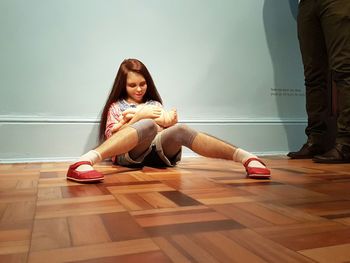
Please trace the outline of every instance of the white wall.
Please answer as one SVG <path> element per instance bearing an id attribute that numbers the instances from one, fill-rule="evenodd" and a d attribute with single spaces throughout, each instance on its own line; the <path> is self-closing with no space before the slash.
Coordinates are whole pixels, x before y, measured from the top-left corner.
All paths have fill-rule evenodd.
<path id="1" fill-rule="evenodd" d="M 205 0 L 34 0 L 0 0 L 0 162 L 62 160 L 76 157 L 96 144 L 98 119 L 120 63 L 125 58 L 134 57 L 140 59 L 148 66 L 167 108 L 178 107 L 180 121 L 252 151 L 260 153 L 282 153 L 297 147 L 304 141 L 305 113 L 302 69 L 296 34 L 296 23 L 293 14 L 296 4 L 291 0 L 221 0 L 217 1 Z"/>

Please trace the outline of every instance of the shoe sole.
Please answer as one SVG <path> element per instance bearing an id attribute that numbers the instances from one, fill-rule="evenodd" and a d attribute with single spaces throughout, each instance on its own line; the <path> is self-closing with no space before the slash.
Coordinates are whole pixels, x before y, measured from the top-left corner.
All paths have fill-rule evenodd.
<path id="1" fill-rule="evenodd" d="M 67 177 L 68 180 L 79 182 L 96 182 L 104 180 L 104 178 L 99 178 L 95 179 L 97 178 L 91 179 L 78 179 L 70 177 Z"/>
<path id="2" fill-rule="evenodd" d="M 253 179 L 270 179 L 271 177 L 271 175 L 266 175 L 252 174 L 248 175 L 247 173 L 247 177 Z"/>
<path id="3" fill-rule="evenodd" d="M 346 161 L 327 161 L 317 160 L 313 159 L 312 161 L 316 163 L 329 164 L 349 164 L 350 162 L 350 160 Z"/>
<path id="4" fill-rule="evenodd" d="M 307 156 L 295 157 L 287 156 L 291 159 L 311 159 L 315 156 Z"/>

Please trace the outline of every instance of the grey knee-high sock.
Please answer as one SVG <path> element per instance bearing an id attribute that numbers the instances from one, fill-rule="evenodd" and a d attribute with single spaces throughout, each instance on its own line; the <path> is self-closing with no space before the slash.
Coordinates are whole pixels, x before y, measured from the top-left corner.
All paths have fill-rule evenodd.
<path id="1" fill-rule="evenodd" d="M 129 153 L 130 157 L 135 160 L 148 150 L 150 145 L 152 142 L 157 133 L 157 126 L 155 122 L 153 120 L 149 119 L 143 119 L 131 125 L 134 129 L 136 129 L 138 136 L 138 145 L 132 149 Z"/>
<path id="2" fill-rule="evenodd" d="M 180 150 L 182 146 L 183 146 L 187 147 L 191 149 L 192 147 L 192 143 L 198 132 L 192 129 L 187 126 L 182 124 L 178 124 L 178 125 L 173 126 L 162 131 L 161 136 L 161 141 L 164 154 L 169 158 L 171 158 L 175 156 Z"/>

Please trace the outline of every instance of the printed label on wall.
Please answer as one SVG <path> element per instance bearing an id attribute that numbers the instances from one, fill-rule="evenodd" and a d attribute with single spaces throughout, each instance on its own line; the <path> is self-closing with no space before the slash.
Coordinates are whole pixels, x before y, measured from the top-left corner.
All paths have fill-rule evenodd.
<path id="1" fill-rule="evenodd" d="M 271 88 L 271 90 L 270 95 L 273 96 L 305 96 L 305 94 L 304 90 L 300 89 L 296 89 L 282 88 Z"/>

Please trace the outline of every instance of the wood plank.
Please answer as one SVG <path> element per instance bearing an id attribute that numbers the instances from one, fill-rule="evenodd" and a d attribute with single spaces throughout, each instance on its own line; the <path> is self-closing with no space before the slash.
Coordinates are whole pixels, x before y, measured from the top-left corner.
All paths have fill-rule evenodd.
<path id="1" fill-rule="evenodd" d="M 166 208 L 148 209 L 137 211 L 131 211 L 130 214 L 134 216 L 141 215 L 159 214 L 166 213 L 185 211 L 191 211 L 198 210 L 207 211 L 208 209 L 208 207 L 202 205 L 200 206 L 188 206 L 180 207 Z"/>
<path id="2" fill-rule="evenodd" d="M 2 216 L 0 223 L 0 225 L 6 224 L 17 225 L 17 224 L 21 225 L 22 223 L 27 224 L 31 224 L 32 221 L 34 216 L 35 206 L 35 202 L 30 201 L 28 202 L 19 202 L 8 204 Z"/>
<path id="3" fill-rule="evenodd" d="M 34 224 L 33 233 L 31 244 L 31 251 L 35 251 L 51 249 L 62 248 L 71 246 L 71 242 L 68 225 L 66 218 L 55 218 L 51 219 L 41 219 L 35 220 Z"/>
<path id="4" fill-rule="evenodd" d="M 227 237 L 223 233 L 217 232 L 208 232 L 206 233 L 197 233 L 190 237 L 190 239 L 200 246 L 206 251 L 207 251 L 219 262 L 245 262 L 264 263 L 269 262 L 257 256 L 257 255 L 245 248 L 239 245 L 240 244 Z M 240 255 L 238 260 L 237 255 Z"/>
<path id="5" fill-rule="evenodd" d="M 38 195 L 37 197 L 39 201 L 48 200 L 56 199 L 60 199 L 62 198 L 62 194 L 61 189 L 60 187 L 48 187 L 46 188 L 39 188 L 38 191 Z"/>
<path id="6" fill-rule="evenodd" d="M 283 237 L 285 236 L 275 237 L 273 240 L 278 243 L 283 245 L 283 246 L 291 249 L 296 251 L 301 250 L 311 249 L 321 247 L 325 247 L 350 243 L 350 228 L 346 228 L 348 229 L 334 230 L 330 231 L 330 230 L 322 232 L 314 233 L 306 233 L 295 235 L 292 237 Z"/>
<path id="7" fill-rule="evenodd" d="M 349 262 L 350 256 L 350 244 L 343 244 L 341 245 L 318 248 L 307 250 L 303 250 L 298 252 L 312 259 L 317 262 L 322 263 L 345 263 Z"/>
<path id="8" fill-rule="evenodd" d="M 72 216 L 79 215 L 87 215 L 108 213 L 125 211 L 125 209 L 118 203 L 114 200 L 108 200 L 104 201 L 94 201 L 87 203 L 78 203 L 62 204 L 54 205 L 38 206 L 36 213 L 36 219 L 52 218 Z"/>
<path id="9" fill-rule="evenodd" d="M 178 191 L 167 191 L 165 192 L 160 192 L 160 194 L 161 194 L 173 202 L 178 206 L 188 206 L 201 205 L 201 203 L 190 197 Z"/>
<path id="10" fill-rule="evenodd" d="M 168 199 L 163 195 L 157 192 L 148 192 L 146 193 L 140 193 L 139 196 L 152 206 L 154 208 L 162 208 L 173 207 L 177 207 L 177 204 L 172 201 Z"/>
<path id="11" fill-rule="evenodd" d="M 68 186 L 63 186 L 61 187 L 62 197 L 66 198 L 79 197 L 87 196 L 104 195 L 106 194 L 106 192 L 102 192 L 100 188 L 98 186 L 100 185 L 89 184 L 87 185 L 77 185 L 66 187 Z"/>
<path id="12" fill-rule="evenodd" d="M 0 242 L 13 241 L 26 240 L 30 240 L 30 237 L 31 233 L 30 229 L 15 229 L 11 230 L 4 230 L 0 231 Z"/>
<path id="13" fill-rule="evenodd" d="M 68 198 L 61 199 L 55 200 L 43 200 L 37 202 L 36 217 L 37 219 L 52 218 L 85 215 L 97 214 L 117 212 L 125 211 L 121 204 L 110 195 L 103 195 L 99 196 L 95 196 Z"/>
<path id="14" fill-rule="evenodd" d="M 279 213 L 272 210 L 263 206 L 262 204 L 249 202 L 250 203 L 237 203 L 233 205 L 243 210 L 252 214 L 257 215 L 264 220 L 273 224 L 280 225 L 286 225 L 291 224 L 299 222 L 298 221 L 292 218 Z"/>
<path id="15" fill-rule="evenodd" d="M 211 221 L 220 220 L 226 220 L 227 217 L 216 212 L 208 209 L 206 210 L 182 211 L 167 213 L 158 214 L 140 215 L 135 217 L 136 221 L 143 227 L 157 226 L 166 225 L 186 223 Z"/>
<path id="16" fill-rule="evenodd" d="M 76 216 L 68 217 L 68 222 L 71 235 L 72 241 L 73 246 L 79 246 L 93 244 L 109 242 L 111 241 L 106 229 L 100 216 L 94 215 L 88 215 L 84 216 Z"/>
<path id="17" fill-rule="evenodd" d="M 141 210 L 146 210 L 154 208 L 154 206 L 153 206 L 144 199 L 138 194 L 134 193 L 136 194 L 116 194 L 114 195 L 116 198 L 126 209 L 130 211 Z"/>
<path id="18" fill-rule="evenodd" d="M 266 227 L 274 225 L 270 222 L 260 217 L 259 214 L 255 214 L 247 212 L 233 205 L 227 204 L 225 205 L 212 205 L 211 208 L 228 217 L 233 219 L 239 223 L 247 227 L 253 228 L 260 227 Z"/>
<path id="19" fill-rule="evenodd" d="M 309 263 L 314 262 L 296 252 L 290 250 L 257 234 L 249 229 L 238 229 L 236 230 L 230 230 L 224 233 L 227 237 L 233 240 L 242 246 L 268 262 L 274 262 L 303 263 Z"/>
<path id="20" fill-rule="evenodd" d="M 314 222 L 310 222 L 300 223 L 288 225 L 282 225 L 266 226 L 254 228 L 254 231 L 270 239 L 285 237 L 292 239 L 295 236 L 302 235 L 315 234 L 327 232 L 332 231 L 340 231 L 348 229 L 347 227 L 342 224 L 336 222 L 324 220 L 322 221 Z"/>
<path id="21" fill-rule="evenodd" d="M 38 251 L 34 251 L 29 254 L 29 262 L 38 263 L 45 263 L 49 262 L 53 263 L 94 259 L 108 257 L 123 255 L 136 254 L 146 252 L 159 251 L 159 249 L 152 240 L 147 238 L 145 239 L 141 239 L 125 241 L 96 244 L 83 246 L 64 248 L 59 249 Z"/>
<path id="22" fill-rule="evenodd" d="M 17 254 L 26 253 L 29 251 L 30 241 L 28 240 L 18 240 L 16 241 L 6 241 L 0 242 L 0 255 Z"/>
<path id="23" fill-rule="evenodd" d="M 219 262 L 213 256 L 195 242 L 190 239 L 185 235 L 174 235 L 172 238 L 177 245 L 187 252 L 187 254 L 192 262 L 203 262 L 214 263 Z"/>
<path id="24" fill-rule="evenodd" d="M 27 262 L 27 253 L 21 253 L 17 254 L 12 254 L 0 255 L 0 262 L 13 263 L 22 263 Z"/>
<path id="25" fill-rule="evenodd" d="M 102 214 L 100 216 L 105 227 L 108 233 L 111 240 L 114 241 L 120 241 L 133 239 L 137 239 L 146 238 L 147 235 L 143 228 L 138 225 L 133 217 L 129 213 L 125 212 L 116 213 Z"/>
<path id="26" fill-rule="evenodd" d="M 113 194 L 126 194 L 135 193 L 152 192 L 169 191 L 173 191 L 174 189 L 162 183 L 156 183 L 152 184 L 131 185 L 111 186 L 106 188 Z"/>
<path id="27" fill-rule="evenodd" d="M 350 213 L 350 200 L 334 200 L 330 201 L 329 201 L 314 203 L 299 204 L 294 206 L 296 208 L 310 214 L 321 216 L 335 215 L 338 214 Z"/>
<path id="28" fill-rule="evenodd" d="M 232 220 L 220 220 L 216 221 L 211 221 L 197 222 L 185 223 L 169 225 L 154 226 L 150 227 L 145 227 L 146 232 L 153 237 L 160 236 L 166 236 L 180 234 L 184 234 L 204 232 L 215 231 L 220 231 L 233 229 L 242 228 L 242 226 L 236 222 Z"/>
<path id="29" fill-rule="evenodd" d="M 72 261 L 70 262 L 79 263 L 113 263 L 117 262 L 138 263 L 156 263 L 154 262 L 161 263 L 168 263 L 172 262 L 169 258 L 159 251 L 153 251 L 151 252 L 140 253 L 134 254 L 125 255 L 110 257 L 104 257 L 96 259 L 77 261 Z"/>
<path id="30" fill-rule="evenodd" d="M 172 262 L 191 263 L 190 258 L 188 258 L 184 255 L 181 253 L 180 249 L 179 249 L 166 238 L 164 237 L 154 237 L 153 240 L 162 250 L 172 261 Z"/>
<path id="31" fill-rule="evenodd" d="M 30 189 L 14 189 L 2 191 L 0 193 L 0 203 L 8 203 L 21 202 L 25 202 L 29 201 L 30 202 L 34 202 L 36 199 L 37 190 L 32 188 L 28 188 Z M 15 185 L 17 186 L 18 182 L 17 180 Z"/>

